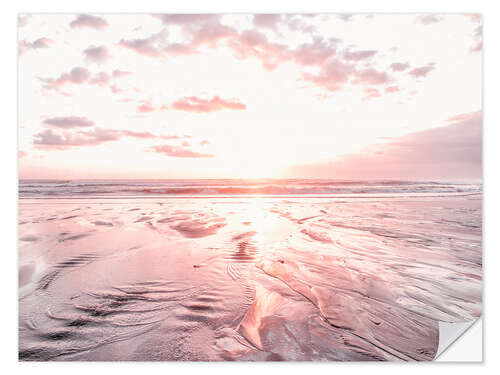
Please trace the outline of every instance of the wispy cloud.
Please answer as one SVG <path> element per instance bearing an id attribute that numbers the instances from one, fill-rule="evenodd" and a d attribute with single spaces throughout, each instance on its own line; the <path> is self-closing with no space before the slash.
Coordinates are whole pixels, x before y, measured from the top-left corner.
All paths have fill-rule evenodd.
<path id="1" fill-rule="evenodd" d="M 18 42 L 18 51 L 19 55 L 23 55 L 26 52 L 30 50 L 42 49 L 49 48 L 50 46 L 53 42 L 52 40 L 44 37 L 40 38 L 35 40 L 36 41 L 30 42 L 23 40 Z"/>
<path id="2" fill-rule="evenodd" d="M 182 158 L 210 158 L 215 156 L 212 154 L 208 154 L 196 152 L 180 146 L 164 145 L 158 145 L 151 148 L 156 152 L 168 156 Z"/>
<path id="3" fill-rule="evenodd" d="M 89 127 L 94 126 L 94 122 L 90 120 L 85 117 L 69 116 L 71 117 L 54 117 L 45 119 L 42 123 L 58 128 L 67 129 L 81 127 Z"/>
<path id="4" fill-rule="evenodd" d="M 107 27 L 108 25 L 107 21 L 100 17 L 87 14 L 79 14 L 70 24 L 70 28 L 91 28 L 97 30 L 101 30 Z"/>
<path id="5" fill-rule="evenodd" d="M 176 110 L 192 112 L 204 113 L 211 112 L 220 111 L 224 109 L 235 110 L 244 110 L 247 108 L 246 105 L 234 100 L 225 100 L 217 96 L 210 99 L 204 99 L 192 96 L 190 97 L 185 97 L 171 104 L 171 108 Z"/>
<path id="6" fill-rule="evenodd" d="M 428 74 L 435 69 L 435 64 L 431 63 L 426 66 L 419 67 L 412 69 L 407 73 L 415 78 L 423 78 L 427 77 Z"/>
<path id="7" fill-rule="evenodd" d="M 390 65 L 391 70 L 395 72 L 401 72 L 406 70 L 411 66 L 407 63 L 395 62 Z"/>
<path id="8" fill-rule="evenodd" d="M 44 88 L 51 90 L 57 90 L 68 84 L 75 85 L 86 83 L 90 79 L 91 75 L 89 71 L 85 68 L 81 67 L 75 67 L 68 73 L 62 73 L 59 77 L 55 78 L 40 78 L 41 81 L 45 83 Z"/>

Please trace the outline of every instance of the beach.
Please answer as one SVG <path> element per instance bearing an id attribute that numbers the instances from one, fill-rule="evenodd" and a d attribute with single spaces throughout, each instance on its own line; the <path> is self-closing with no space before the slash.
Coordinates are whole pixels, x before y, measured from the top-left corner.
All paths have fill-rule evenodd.
<path id="1" fill-rule="evenodd" d="M 247 361 L 315 360 L 364 361 L 433 360 L 438 346 L 438 321 L 455 322 L 471 320 L 481 315 L 482 304 L 481 191 L 442 193 L 405 195 L 391 194 L 301 195 L 250 196 L 246 193 L 230 196 L 165 196 L 121 195 L 58 196 L 21 193 L 19 202 L 19 360 L 96 361 L 124 360 Z"/>

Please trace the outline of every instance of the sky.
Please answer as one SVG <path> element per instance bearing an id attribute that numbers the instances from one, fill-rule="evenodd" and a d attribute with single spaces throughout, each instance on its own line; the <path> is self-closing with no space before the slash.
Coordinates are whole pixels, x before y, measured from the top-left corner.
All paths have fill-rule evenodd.
<path id="1" fill-rule="evenodd" d="M 23 179 L 196 178 L 480 179 L 482 174 L 482 29 L 480 16 L 472 14 L 353 14 L 257 14 L 141 14 L 135 15 L 91 14 L 22 14 L 18 19 L 19 86 L 18 111 L 19 177 Z"/>

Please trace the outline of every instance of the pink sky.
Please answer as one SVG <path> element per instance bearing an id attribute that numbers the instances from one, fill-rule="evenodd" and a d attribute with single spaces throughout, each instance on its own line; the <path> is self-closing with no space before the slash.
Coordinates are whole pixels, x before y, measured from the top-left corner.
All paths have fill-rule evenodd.
<path id="1" fill-rule="evenodd" d="M 19 22 L 19 174 L 22 178 L 247 178 L 253 177 L 463 179 L 481 177 L 482 114 L 481 79 L 482 31 L 480 18 L 475 15 L 253 15 L 249 14 L 227 15 L 20 15 Z"/>

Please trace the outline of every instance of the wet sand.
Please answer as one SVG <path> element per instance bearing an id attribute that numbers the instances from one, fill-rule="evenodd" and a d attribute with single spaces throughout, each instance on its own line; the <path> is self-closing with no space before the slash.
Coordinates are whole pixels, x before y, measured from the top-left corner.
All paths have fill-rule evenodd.
<path id="1" fill-rule="evenodd" d="M 350 361 L 383 360 L 432 360 L 438 346 L 438 321 L 454 322 L 474 319 L 482 313 L 481 194 L 463 196 L 407 198 L 252 198 L 132 199 L 19 199 L 19 359 L 24 360 L 178 360 L 201 361 L 241 360 L 327 360 Z"/>

